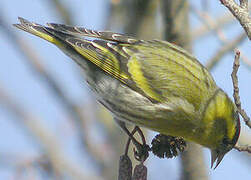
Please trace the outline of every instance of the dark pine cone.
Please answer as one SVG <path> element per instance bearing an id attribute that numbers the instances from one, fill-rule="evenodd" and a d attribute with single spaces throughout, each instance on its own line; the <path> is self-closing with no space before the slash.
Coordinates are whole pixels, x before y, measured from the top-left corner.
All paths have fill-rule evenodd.
<path id="1" fill-rule="evenodd" d="M 174 157 L 178 155 L 178 151 L 181 152 L 183 152 L 186 147 L 186 143 L 182 138 L 178 137 L 162 135 L 163 134 L 159 134 L 155 136 L 151 143 L 152 145 L 151 149 L 154 155 L 158 156 L 160 158 L 170 158 Z"/>

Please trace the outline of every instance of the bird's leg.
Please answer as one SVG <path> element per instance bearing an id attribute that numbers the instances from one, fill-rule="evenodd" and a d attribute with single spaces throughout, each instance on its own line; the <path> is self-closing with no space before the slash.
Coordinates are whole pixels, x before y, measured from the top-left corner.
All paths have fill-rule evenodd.
<path id="1" fill-rule="evenodd" d="M 125 154 L 129 153 L 128 152 L 128 150 L 131 140 L 135 146 L 137 150 L 134 149 L 134 155 L 135 159 L 141 162 L 143 162 L 147 159 L 149 155 L 148 150 L 149 152 L 150 148 L 146 143 L 146 141 L 143 133 L 139 127 L 137 126 L 136 125 L 131 133 L 130 133 L 126 126 L 124 122 L 117 120 L 116 120 L 119 125 L 123 130 L 129 136 L 125 151 Z M 141 138 L 142 142 L 142 144 L 137 141 L 133 135 L 137 132 L 138 132 Z"/>
<path id="2" fill-rule="evenodd" d="M 142 141 L 142 145 L 140 144 L 142 146 L 138 147 L 136 145 L 137 150 L 136 152 L 135 148 L 133 149 L 134 153 L 134 155 L 135 159 L 143 163 L 147 158 L 148 158 L 150 149 L 149 145 L 146 144 L 146 141 L 143 133 L 139 127 L 137 126 L 135 126 L 131 134 L 133 135 L 137 131 L 140 136 Z M 130 137 L 129 136 L 128 141 L 130 141 Z"/>

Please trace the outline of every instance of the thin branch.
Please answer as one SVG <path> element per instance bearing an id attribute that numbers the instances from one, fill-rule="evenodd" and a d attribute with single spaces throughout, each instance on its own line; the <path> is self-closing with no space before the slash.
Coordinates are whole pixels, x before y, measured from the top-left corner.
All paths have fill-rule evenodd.
<path id="1" fill-rule="evenodd" d="M 247 10 L 248 8 L 248 0 L 240 0 L 240 5 L 243 9 Z"/>
<path id="2" fill-rule="evenodd" d="M 251 128 L 251 123 L 250 119 L 246 113 L 244 109 L 242 109 L 241 104 L 239 93 L 238 80 L 237 74 L 240 64 L 240 53 L 241 52 L 237 51 L 236 50 L 235 57 L 233 65 L 233 70 L 231 75 L 233 84 L 234 91 L 233 95 L 235 103 L 239 113 L 242 117 L 244 120 L 244 121 L 249 128 Z"/>
<path id="3" fill-rule="evenodd" d="M 214 32 L 222 44 L 222 48 L 217 52 L 213 58 L 207 62 L 207 66 L 211 69 L 215 66 L 217 62 L 221 59 L 223 55 L 232 50 L 233 50 L 234 46 L 237 46 L 243 39 L 246 35 L 244 32 L 243 35 L 240 35 L 241 38 L 238 38 L 237 36 L 236 40 L 233 40 L 233 45 L 231 41 L 227 40 L 222 30 L 220 30 L 220 27 L 225 23 L 227 23 L 223 21 L 228 19 L 225 18 L 230 17 L 229 20 L 234 20 L 234 17 L 230 14 L 226 14 L 229 16 L 224 17 L 221 23 L 221 20 L 215 19 L 212 18 L 208 13 L 200 11 L 197 9 L 193 7 L 191 7 L 192 12 L 196 15 L 197 15 L 204 25 L 201 27 L 204 29 L 200 29 L 203 31 L 193 31 L 195 36 L 192 38 L 196 38 L 200 33 L 200 32 L 205 33 L 210 32 Z M 244 64 L 248 67 L 251 68 L 251 62 L 242 52 L 242 57 L 241 59 Z M 232 45 L 232 49 L 231 47 Z"/>
<path id="4" fill-rule="evenodd" d="M 245 148 L 243 149 L 246 149 L 247 146 L 251 146 L 251 133 L 248 131 L 242 131 L 241 135 L 238 140 L 237 144 L 235 145 L 237 148 L 241 147 L 241 150 L 244 146 Z M 240 157 L 240 159 L 250 167 L 251 167 L 251 154 L 249 153 L 237 153 L 236 155 Z"/>
<path id="5" fill-rule="evenodd" d="M 246 33 L 250 40 L 251 40 L 251 19 L 249 15 L 248 6 L 248 0 L 240 0 L 240 5 L 239 5 L 233 0 L 220 0 L 220 1 L 223 5 L 229 9 L 229 10 L 237 19 L 246 32 Z"/>
<path id="6" fill-rule="evenodd" d="M 200 26 L 192 30 L 194 31 L 192 33 L 191 31 L 192 39 L 195 40 L 207 35 L 209 33 L 211 33 L 211 31 L 217 31 L 218 29 L 225 28 L 232 23 L 235 22 L 236 18 L 230 13 L 224 13 L 226 14 L 222 14 L 220 17 L 214 18 L 216 17 L 210 18 L 214 20 L 210 23 L 211 27 L 209 30 L 208 26 L 204 23 Z M 251 4 L 249 4 L 248 7 L 248 11 L 250 11 L 251 9 Z M 191 8 L 192 12 L 194 12 L 193 9 L 192 10 Z"/>
<path id="7" fill-rule="evenodd" d="M 242 135 L 239 137 L 238 142 L 235 146 L 236 146 L 235 149 L 237 149 L 239 151 L 245 151 L 249 153 L 242 153 L 242 157 L 245 158 L 245 162 L 248 162 L 249 167 L 251 164 L 251 160 L 250 162 L 251 158 L 250 154 L 251 152 L 250 153 L 251 143 L 251 134 L 247 131 L 242 131 Z"/>
<path id="8" fill-rule="evenodd" d="M 251 153 L 251 146 L 246 146 L 248 145 L 244 146 L 235 146 L 234 148 L 239 151 L 242 152 L 244 151 L 245 152 Z"/>

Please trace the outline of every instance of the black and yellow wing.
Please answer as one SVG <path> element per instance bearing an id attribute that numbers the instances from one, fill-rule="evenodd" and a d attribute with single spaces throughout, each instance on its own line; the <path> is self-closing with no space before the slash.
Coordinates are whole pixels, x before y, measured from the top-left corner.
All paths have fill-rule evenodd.
<path id="1" fill-rule="evenodd" d="M 164 102 L 176 98 L 185 100 L 194 105 L 197 109 L 200 105 L 200 102 L 205 98 L 210 97 L 210 89 L 215 90 L 216 85 L 208 71 L 192 56 L 184 50 L 168 42 L 155 40 L 149 41 L 138 40 L 126 35 L 104 31 L 96 31 L 83 28 L 51 23 L 47 27 L 34 23 L 29 22 L 23 18 L 19 18 L 21 24 L 15 24 L 16 27 L 40 37 L 60 47 L 70 46 L 71 53 L 77 53 L 97 66 L 101 70 L 102 70 L 134 90 L 149 98 L 152 102 Z M 94 40 L 86 39 L 85 37 L 95 38 Z"/>

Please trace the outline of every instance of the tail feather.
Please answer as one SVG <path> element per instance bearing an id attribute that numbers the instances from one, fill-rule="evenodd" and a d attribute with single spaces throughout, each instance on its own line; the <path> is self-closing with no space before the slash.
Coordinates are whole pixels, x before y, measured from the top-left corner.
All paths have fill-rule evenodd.
<path id="1" fill-rule="evenodd" d="M 86 28 L 73 26 L 65 25 L 63 24 L 47 23 L 48 26 L 58 31 L 64 32 L 64 33 L 76 36 L 82 36 L 97 38 L 110 41 L 122 43 L 126 43 L 130 44 L 140 41 L 132 37 L 124 35 L 124 34 L 115 33 L 108 31 L 99 31 L 91 30 Z"/>
<path id="2" fill-rule="evenodd" d="M 108 31 L 96 31 L 81 27 L 77 27 L 61 24 L 51 23 L 47 23 L 48 27 L 46 27 L 36 23 L 30 22 L 24 18 L 18 17 L 20 24 L 12 24 L 16 27 L 20 29 L 42 38 L 50 42 L 54 43 L 54 44 L 59 42 L 55 42 L 55 38 L 51 37 L 51 33 L 55 35 L 55 34 L 60 33 L 71 36 L 76 36 L 81 38 L 86 37 L 91 37 L 114 42 L 132 44 L 141 41 L 132 37 L 117 33 L 115 33 Z M 53 32 L 57 32 L 58 33 L 53 33 Z"/>
<path id="3" fill-rule="evenodd" d="M 24 19 L 25 18 L 18 17 L 19 20 L 21 24 L 14 24 L 12 25 L 20 29 L 33 34 L 36 35 L 36 31 L 41 31 L 45 33 L 45 32 L 42 27 L 42 26 L 38 24 L 32 23 Z"/>
<path id="4" fill-rule="evenodd" d="M 125 57 L 120 54 L 120 50 L 116 51 L 116 49 L 111 48 L 112 44 L 104 40 L 104 39 L 114 38 L 116 33 L 105 33 L 106 35 L 110 35 L 110 37 L 105 36 L 101 35 L 105 32 L 100 32 L 88 30 L 84 30 L 84 28 L 81 28 L 83 32 L 81 38 L 77 33 L 79 29 L 69 26 L 57 24 L 48 24 L 49 28 L 35 23 L 32 23 L 22 18 L 19 18 L 20 24 L 15 24 L 14 26 L 20 29 L 42 38 L 56 45 L 68 55 L 77 55 L 82 57 L 78 59 L 74 59 L 79 65 L 83 59 L 84 59 L 94 64 L 102 70 L 116 78 L 122 82 L 129 78 L 127 74 L 121 72 L 121 67 L 124 66 L 126 67 L 127 57 Z M 82 38 L 85 36 L 90 36 L 91 32 L 93 35 L 93 37 L 99 37 L 100 40 L 89 40 Z M 122 59 L 126 63 L 120 63 Z M 122 52 L 122 47 L 116 46 L 119 47 Z"/>
<path id="5" fill-rule="evenodd" d="M 103 31 L 95 31 L 83 28 L 70 26 L 59 24 L 47 24 L 47 27 L 36 23 L 30 22 L 20 17 L 18 18 L 21 24 L 14 24 L 14 26 L 20 29 L 37 36 L 50 42 L 54 44 L 62 50 L 65 54 L 69 56 L 77 63 L 86 70 L 90 69 L 92 72 L 93 68 L 87 68 L 95 66 L 89 66 L 91 63 L 96 66 L 100 70 L 108 74 L 122 83 L 133 89 L 137 91 L 141 91 L 144 95 L 145 93 L 138 88 L 136 84 L 132 78 L 130 73 L 128 69 L 128 62 L 131 56 L 127 52 L 134 51 L 130 50 L 125 50 L 128 45 L 129 44 L 133 46 L 139 43 L 143 43 L 146 41 L 139 40 L 120 34 L 111 32 Z M 85 39 L 86 36 L 96 38 L 93 40 Z M 146 95 L 146 97 L 154 99 L 153 95 Z"/>
<path id="6" fill-rule="evenodd" d="M 39 24 L 30 22 L 24 18 L 18 17 L 20 24 L 14 24 L 12 25 L 22 30 L 27 32 L 44 39 L 50 42 L 59 46 L 63 44 L 62 43 L 50 33 L 48 32 L 47 27 L 45 27 Z"/>

